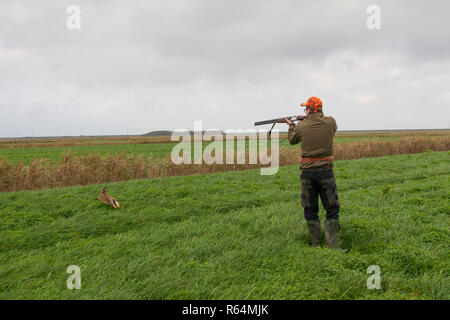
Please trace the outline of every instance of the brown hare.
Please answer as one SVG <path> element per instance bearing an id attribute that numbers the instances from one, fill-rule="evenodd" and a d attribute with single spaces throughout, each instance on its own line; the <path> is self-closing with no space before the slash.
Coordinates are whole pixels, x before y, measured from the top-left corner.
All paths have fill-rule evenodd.
<path id="1" fill-rule="evenodd" d="M 108 205 L 114 207 L 112 208 L 117 209 L 120 207 L 118 201 L 107 193 L 107 187 L 104 187 L 100 194 L 100 196 L 98 196 L 98 200 L 103 202 Z"/>

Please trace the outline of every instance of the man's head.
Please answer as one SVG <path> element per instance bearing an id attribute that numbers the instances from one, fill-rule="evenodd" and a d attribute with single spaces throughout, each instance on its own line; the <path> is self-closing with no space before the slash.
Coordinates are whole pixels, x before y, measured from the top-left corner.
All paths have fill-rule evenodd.
<path id="1" fill-rule="evenodd" d="M 320 98 L 316 97 L 313 96 L 308 99 L 306 103 L 301 103 L 301 106 L 305 106 L 306 107 L 305 112 L 307 115 L 311 113 L 323 112 L 322 111 L 322 102 Z"/>

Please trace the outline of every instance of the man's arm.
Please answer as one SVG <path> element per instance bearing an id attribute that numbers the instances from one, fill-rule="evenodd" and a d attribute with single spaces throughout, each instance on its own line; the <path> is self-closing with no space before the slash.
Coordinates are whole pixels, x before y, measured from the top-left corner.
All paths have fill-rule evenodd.
<path id="1" fill-rule="evenodd" d="M 294 123 L 290 123 L 292 124 L 289 124 L 288 137 L 288 139 L 291 145 L 298 144 L 300 141 L 301 143 L 301 137 L 299 128 L 298 124 L 297 127 Z"/>
<path id="2" fill-rule="evenodd" d="M 336 121 L 333 117 L 329 116 L 324 118 L 326 119 L 325 120 L 330 124 L 332 131 L 333 129 L 333 134 L 336 133 L 337 129 L 337 125 Z"/>
<path id="3" fill-rule="evenodd" d="M 334 131 L 335 134 L 337 130 L 337 125 L 336 120 L 332 117 L 331 116 L 332 122 L 332 127 Z"/>

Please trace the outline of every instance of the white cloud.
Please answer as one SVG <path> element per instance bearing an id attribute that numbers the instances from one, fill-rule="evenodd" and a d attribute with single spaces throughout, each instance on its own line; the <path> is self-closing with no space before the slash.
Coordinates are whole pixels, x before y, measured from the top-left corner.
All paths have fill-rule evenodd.
<path id="1" fill-rule="evenodd" d="M 447 1 L 437 1 L 431 6 L 417 2 L 380 0 L 378 4 L 382 10 L 382 30 L 370 31 L 366 28 L 366 9 L 370 1 L 325 1 L 303 2 L 291 0 L 263 2 L 254 0 L 231 2 L 223 0 L 161 1 L 118 1 L 96 2 L 81 0 L 82 28 L 78 31 L 69 31 L 66 27 L 68 1 L 17 1 L 7 0 L 0 3 L 0 116 L 0 136 L 29 136 L 32 127 L 36 135 L 102 134 L 139 133 L 162 129 L 193 126 L 193 120 L 203 120 L 208 127 L 223 128 L 250 128 L 255 120 L 296 114 L 300 103 L 315 94 L 323 99 L 325 112 L 336 117 L 340 129 L 446 128 L 449 116 L 448 84 L 450 80 L 450 42 L 441 40 L 450 37 L 450 26 L 446 16 L 450 5 Z M 433 103 L 440 117 L 422 118 L 423 105 Z"/>

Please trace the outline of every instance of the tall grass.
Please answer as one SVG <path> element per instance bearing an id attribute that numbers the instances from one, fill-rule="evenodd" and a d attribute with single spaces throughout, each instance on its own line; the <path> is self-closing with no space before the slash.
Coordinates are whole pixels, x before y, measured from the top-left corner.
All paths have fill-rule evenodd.
<path id="1" fill-rule="evenodd" d="M 110 191 L 120 202 L 121 210 L 113 210 L 95 199 L 103 184 L 26 192 L 0 193 L 0 299 L 235 299 L 376 299 L 443 299 L 450 300 L 450 261 L 448 253 L 450 238 L 448 151 L 419 154 L 339 161 L 335 171 L 341 204 L 339 243 L 343 247 L 352 249 L 347 255 L 327 249 L 323 234 L 320 248 L 311 249 L 308 243 L 310 238 L 300 203 L 300 188 L 297 165 L 283 166 L 276 176 L 260 176 L 257 169 L 214 174 L 127 181 L 108 184 Z M 66 284 L 69 275 L 65 272 L 70 264 L 81 268 L 82 290 L 68 290 Z M 369 276 L 366 272 L 369 265 L 378 265 L 381 269 L 381 290 L 369 290 L 366 285 Z M 319 215 L 325 219 L 325 211 L 321 208 Z"/>
<path id="2" fill-rule="evenodd" d="M 101 156 L 95 153 L 75 157 L 71 152 L 67 152 L 58 164 L 44 159 L 35 160 L 28 165 L 14 164 L 0 158 L 0 191 L 15 191 L 29 189 L 53 188 L 68 186 L 94 184 L 135 179 L 153 178 L 208 173 L 259 168 L 261 164 L 248 164 L 248 152 L 244 164 L 222 164 L 183 164 L 175 165 L 168 154 L 165 158 L 154 159 L 150 156 L 146 157 L 142 155 L 136 157 L 131 155 L 122 154 Z M 424 152 L 428 150 L 437 151 L 450 150 L 450 136 L 428 138 L 416 136 L 418 137 L 407 137 L 394 141 L 359 141 L 335 145 L 334 155 L 336 160 L 352 159 Z M 300 162 L 300 153 L 298 149 L 280 148 L 280 165 L 288 165 Z M 235 153 L 235 159 L 239 156 Z"/>
<path id="3" fill-rule="evenodd" d="M 34 139 L 8 139 L 0 140 L 0 149 L 23 148 L 32 148 L 55 147 L 85 146 L 115 145 L 138 144 L 163 143 L 168 143 L 173 142 L 170 137 L 163 136 L 161 137 L 141 137 L 107 138 L 58 138 L 47 140 L 38 138 Z"/>
<path id="4" fill-rule="evenodd" d="M 169 143 L 173 143 L 171 136 L 95 136 L 93 137 L 64 137 L 42 138 L 0 138 L 0 149 L 23 148 L 63 147 L 80 146 L 118 145 L 131 144 Z M 400 131 L 394 130 L 368 131 L 336 132 L 336 138 L 398 138 L 408 136 L 415 136 L 417 135 L 430 137 L 441 136 L 449 136 L 450 130 L 446 129 L 434 129 L 432 130 L 410 130 Z M 280 132 L 280 139 L 287 139 L 287 132 Z"/>

